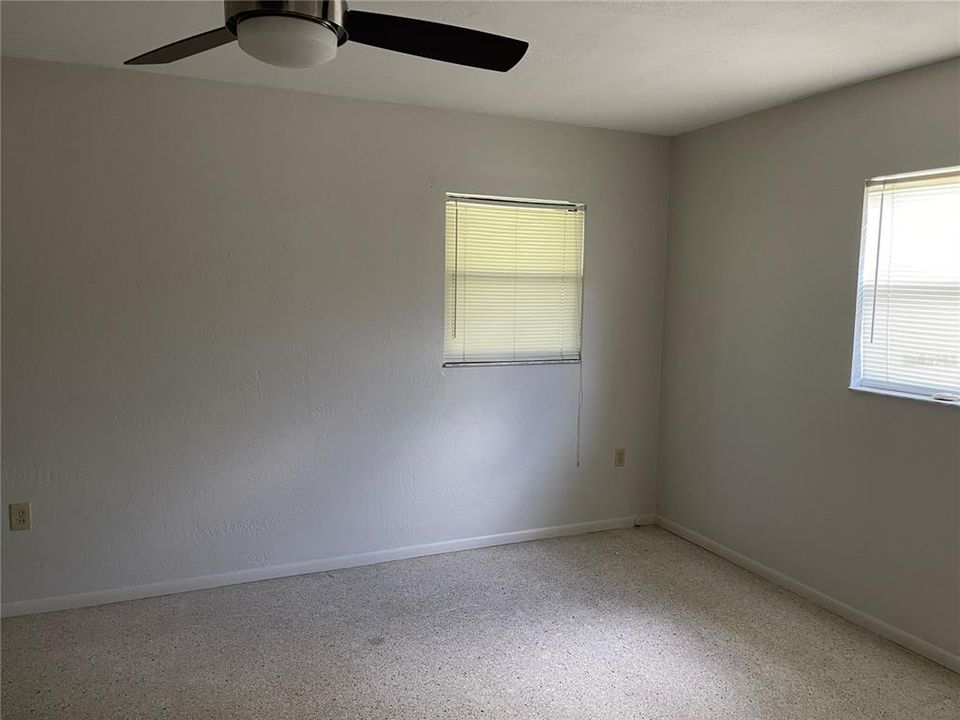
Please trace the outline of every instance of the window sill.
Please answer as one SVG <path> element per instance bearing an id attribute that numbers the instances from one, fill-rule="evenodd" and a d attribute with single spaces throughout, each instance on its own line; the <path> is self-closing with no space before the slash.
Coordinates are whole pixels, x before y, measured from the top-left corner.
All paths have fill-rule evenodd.
<path id="1" fill-rule="evenodd" d="M 580 364 L 582 360 L 576 359 L 558 360 L 507 361 L 467 362 L 446 362 L 442 364 L 443 368 L 494 367 L 515 366 L 546 365 L 563 365 Z"/>
<path id="2" fill-rule="evenodd" d="M 960 401 L 952 400 L 940 400 L 928 395 L 913 394 L 899 391 L 862 386 L 850 386 L 849 389 L 856 392 L 892 397 L 923 402 L 929 404 L 952 407 L 960 410 Z"/>

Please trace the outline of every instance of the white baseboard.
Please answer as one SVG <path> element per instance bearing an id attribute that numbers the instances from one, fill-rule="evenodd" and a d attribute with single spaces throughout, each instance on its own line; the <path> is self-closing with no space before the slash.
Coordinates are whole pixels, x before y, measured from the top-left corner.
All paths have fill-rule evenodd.
<path id="1" fill-rule="evenodd" d="M 0 607 L 0 615 L 7 617 L 77 608 L 271 579 L 366 565 L 470 549 L 614 529 L 633 527 L 637 522 L 637 516 L 622 517 L 438 542 L 245 570 L 75 594 L 3 603 Z"/>
<path id="2" fill-rule="evenodd" d="M 271 579 L 492 546 L 614 529 L 656 524 L 691 542 L 807 599 L 824 608 L 955 671 L 960 672 L 960 656 L 880 620 L 669 519 L 655 514 L 645 514 L 431 543 L 287 564 L 76 594 L 2 603 L 0 615 L 6 617 L 71 609 Z"/>
<path id="3" fill-rule="evenodd" d="M 662 516 L 657 516 L 656 524 L 673 533 L 721 557 L 805 598 L 818 605 L 842 617 L 952 670 L 960 673 L 960 656 L 876 618 L 799 581 Z"/>

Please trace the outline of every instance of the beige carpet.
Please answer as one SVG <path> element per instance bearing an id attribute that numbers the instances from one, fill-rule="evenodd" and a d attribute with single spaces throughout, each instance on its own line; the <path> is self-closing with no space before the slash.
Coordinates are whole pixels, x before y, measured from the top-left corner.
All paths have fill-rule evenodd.
<path id="1" fill-rule="evenodd" d="M 838 720 L 887 718 L 956 720 L 960 715 L 960 675 L 904 650 L 656 527 L 526 543 L 2 621 L 2 715 L 5 720 L 25 718 L 258 718 L 596 718 Z"/>

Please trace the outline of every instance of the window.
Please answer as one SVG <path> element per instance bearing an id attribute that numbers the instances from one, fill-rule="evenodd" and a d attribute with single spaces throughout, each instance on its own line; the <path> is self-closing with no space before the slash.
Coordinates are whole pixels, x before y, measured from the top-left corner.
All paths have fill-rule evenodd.
<path id="1" fill-rule="evenodd" d="M 866 183 L 851 387 L 960 404 L 960 167 L 941 170 L 876 178 Z"/>
<path id="2" fill-rule="evenodd" d="M 448 194 L 446 204 L 445 322 L 444 365 L 501 364 L 576 362 L 580 361 L 584 206 L 576 203 L 458 195 Z"/>

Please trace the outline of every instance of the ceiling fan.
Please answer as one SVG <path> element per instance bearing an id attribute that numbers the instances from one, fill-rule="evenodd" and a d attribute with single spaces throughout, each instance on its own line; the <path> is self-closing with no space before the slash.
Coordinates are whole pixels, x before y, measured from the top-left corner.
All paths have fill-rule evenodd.
<path id="1" fill-rule="evenodd" d="M 174 42 L 127 60 L 124 65 L 166 64 L 206 51 L 237 40 L 242 51 L 262 61 L 279 67 L 304 68 L 332 60 L 340 46 L 349 41 L 416 56 L 483 69 L 506 72 L 517 64 L 528 48 L 528 42 L 461 27 L 422 20 L 349 9 L 346 0 L 224 0 L 225 23 L 222 27 Z"/>

